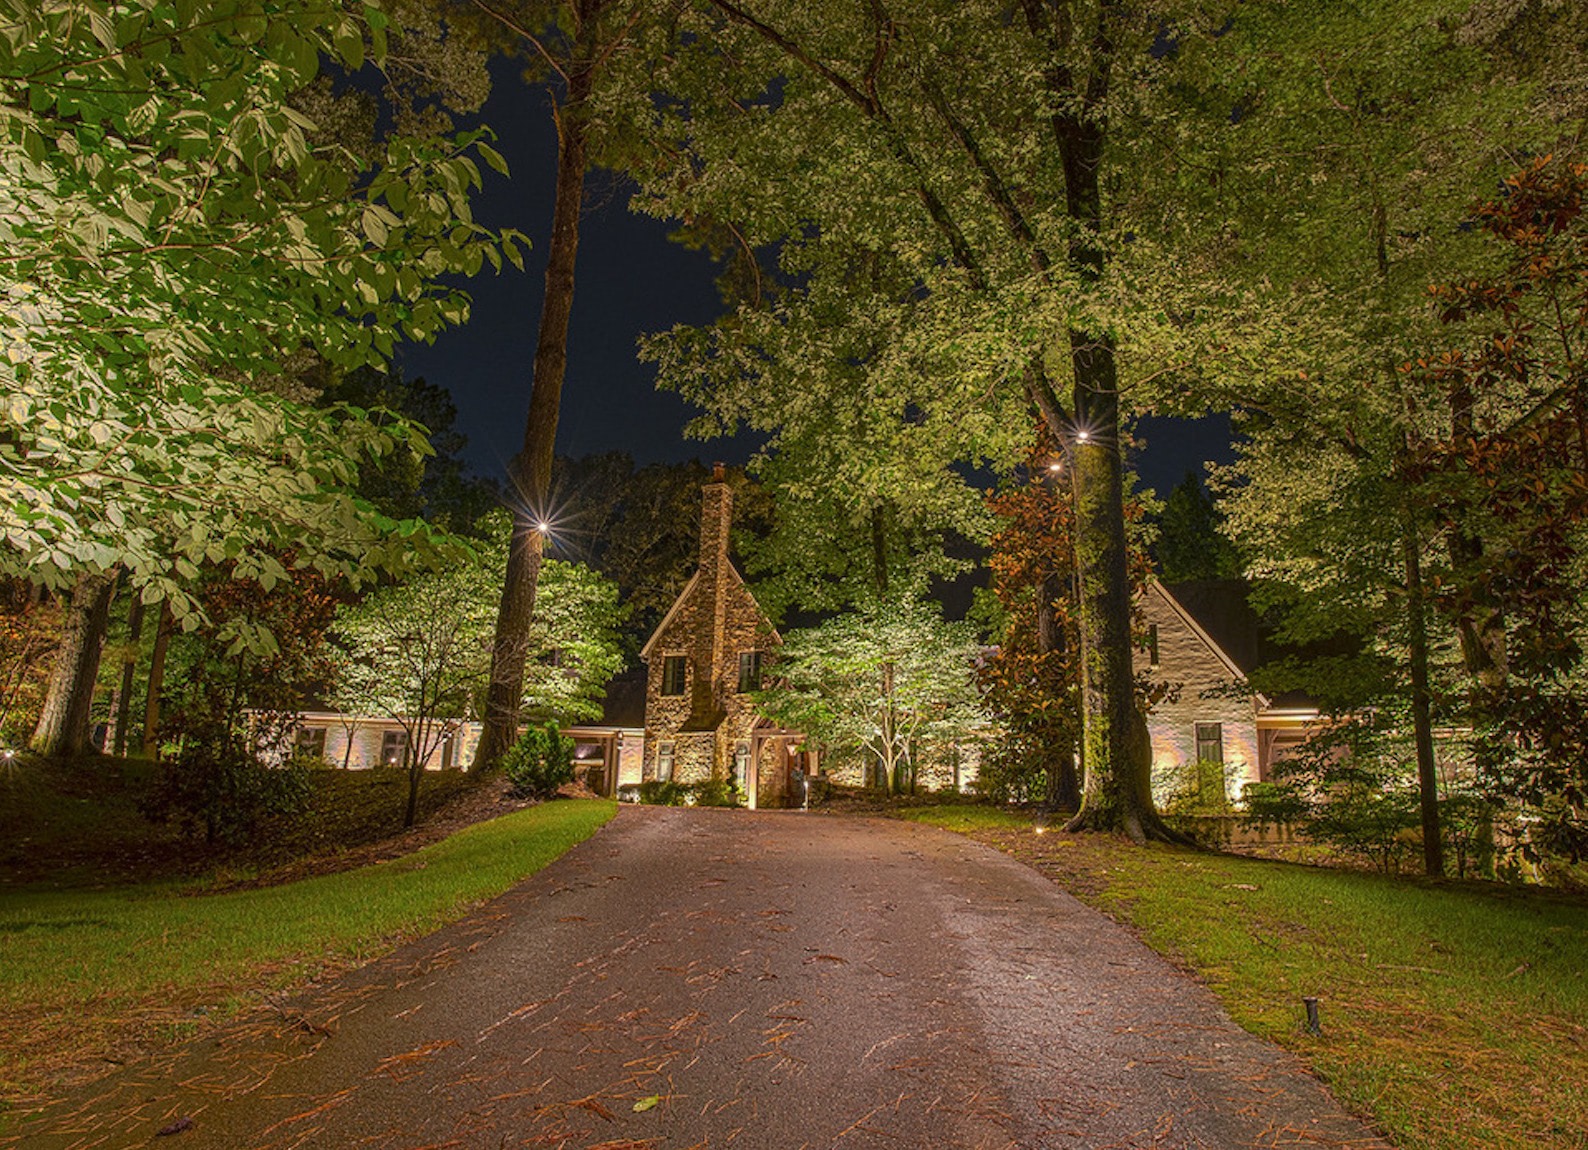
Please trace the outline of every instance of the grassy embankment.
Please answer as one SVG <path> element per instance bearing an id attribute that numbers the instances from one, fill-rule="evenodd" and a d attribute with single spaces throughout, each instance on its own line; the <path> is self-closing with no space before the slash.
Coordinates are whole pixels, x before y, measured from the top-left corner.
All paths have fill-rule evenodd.
<path id="1" fill-rule="evenodd" d="M 287 989 L 325 972 L 376 956 L 403 940 L 438 928 L 541 868 L 596 831 L 616 810 L 610 801 L 570 800 L 543 804 L 473 826 L 394 861 L 281 885 L 206 895 L 172 881 L 93 889 L 12 889 L 0 901 L 0 1028 L 8 1036 L 0 1051 L 0 1096 L 16 1099 L 43 1086 L 58 1070 L 82 1066 L 86 1055 L 190 1034 L 203 1016 L 222 1016 L 259 1000 L 259 993 Z"/>
<path id="2" fill-rule="evenodd" d="M 1588 1148 L 1588 901 L 1540 889 L 1469 883 L 1437 883 L 1153 846 L 1142 850 L 1108 837 L 1036 833 L 1029 817 L 992 808 L 953 806 L 904 810 L 902 816 L 972 835 L 1029 863 L 1090 904 L 1137 929 L 1149 945 L 1194 972 L 1216 992 L 1237 1023 L 1302 1055 L 1344 1103 L 1373 1119 L 1401 1147 L 1457 1148 Z M 1324 1034 L 1311 1037 L 1301 1026 L 1303 995 L 1320 997 Z"/>

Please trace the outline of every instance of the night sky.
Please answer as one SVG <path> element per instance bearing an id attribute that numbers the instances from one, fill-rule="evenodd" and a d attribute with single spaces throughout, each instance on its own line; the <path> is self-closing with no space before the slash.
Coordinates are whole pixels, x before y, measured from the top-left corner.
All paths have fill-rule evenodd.
<path id="1" fill-rule="evenodd" d="M 668 242 L 668 225 L 628 212 L 626 189 L 613 175 L 597 172 L 587 181 L 566 381 L 558 434 L 558 454 L 574 456 L 613 450 L 628 452 L 640 463 L 701 459 L 745 463 L 757 444 L 748 437 L 704 442 L 684 439 L 682 429 L 694 410 L 676 396 L 655 390 L 654 369 L 636 358 L 636 341 L 643 333 L 710 321 L 722 311 L 710 258 Z M 520 84 L 514 65 L 500 63 L 493 69 L 496 86 L 482 118 L 498 133 L 497 148 L 509 162 L 511 181 L 486 168 L 485 189 L 475 200 L 476 218 L 490 227 L 516 227 L 531 238 L 524 273 L 507 265 L 499 276 L 486 270 L 465 285 L 474 300 L 469 324 L 443 333 L 432 346 L 410 345 L 400 350 L 397 361 L 407 378 L 422 377 L 449 390 L 459 411 L 458 429 L 469 438 L 468 461 L 482 475 L 497 479 L 520 445 L 544 281 L 544 261 L 550 225 L 556 142 L 544 92 Z M 1197 422 L 1148 418 L 1137 428 L 1148 448 L 1136 462 L 1145 484 L 1163 493 L 1208 458 L 1228 458 L 1228 421 L 1218 418 Z"/>

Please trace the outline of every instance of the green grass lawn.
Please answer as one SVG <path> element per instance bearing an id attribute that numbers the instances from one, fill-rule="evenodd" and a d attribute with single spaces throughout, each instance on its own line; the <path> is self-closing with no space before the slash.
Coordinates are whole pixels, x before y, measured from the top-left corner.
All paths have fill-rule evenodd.
<path id="1" fill-rule="evenodd" d="M 546 803 L 477 825 L 391 862 L 272 887 L 201 896 L 174 882 L 79 890 L 11 889 L 0 900 L 0 1022 L 9 1038 L 0 1048 L 0 1092 L 14 1098 L 38 1089 L 56 1069 L 94 1049 L 192 1029 L 196 1010 L 227 1013 L 259 991 L 286 988 L 322 972 L 379 954 L 402 940 L 437 928 L 545 866 L 608 821 L 617 808 L 607 801 L 569 800 Z"/>
<path id="2" fill-rule="evenodd" d="M 1136 928 L 1151 946 L 1195 972 L 1217 993 L 1237 1023 L 1302 1055 L 1345 1103 L 1376 1121 L 1401 1147 L 1588 1147 L 1588 902 L 1537 888 L 1419 881 L 1154 846 L 1142 849 L 1108 837 L 1036 832 L 1028 816 L 985 807 L 926 807 L 899 812 L 904 817 L 972 835 L 1027 861 L 1085 900 Z M 1303 995 L 1320 998 L 1324 1034 L 1310 1037 L 1301 1027 Z"/>

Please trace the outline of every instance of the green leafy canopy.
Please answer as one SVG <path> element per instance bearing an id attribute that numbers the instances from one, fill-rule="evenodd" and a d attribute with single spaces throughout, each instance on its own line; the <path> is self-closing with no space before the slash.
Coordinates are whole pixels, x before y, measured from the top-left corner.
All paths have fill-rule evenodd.
<path id="1" fill-rule="evenodd" d="M 379 362 L 401 338 L 426 339 L 467 317 L 467 298 L 441 277 L 518 257 L 517 234 L 493 235 L 472 221 L 468 196 L 481 182 L 473 156 L 493 159 L 479 133 L 390 136 L 356 152 L 293 105 L 328 60 L 350 69 L 384 60 L 392 18 L 380 3 L 195 3 L 5 0 L 0 5 L 0 410 L 1 570 L 62 586 L 82 572 L 127 567 L 147 600 L 169 598 L 180 613 L 193 607 L 181 588 L 202 565 L 231 561 L 237 575 L 270 585 L 284 574 L 277 555 L 291 547 L 298 563 L 353 580 L 373 569 L 399 570 L 439 547 L 421 524 L 390 521 L 350 494 L 360 460 L 425 447 L 422 435 L 402 421 L 375 428 L 353 407 L 310 408 L 280 378 L 289 357 L 306 356 L 335 370 Z"/>

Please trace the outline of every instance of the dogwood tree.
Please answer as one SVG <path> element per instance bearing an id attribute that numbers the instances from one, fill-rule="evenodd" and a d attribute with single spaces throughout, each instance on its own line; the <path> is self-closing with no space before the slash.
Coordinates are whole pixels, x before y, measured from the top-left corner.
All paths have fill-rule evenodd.
<path id="1" fill-rule="evenodd" d="M 842 753 L 861 754 L 877 764 L 875 779 L 886 791 L 913 790 L 917 760 L 924 743 L 934 739 L 961 741 L 977 737 L 987 725 L 973 678 L 979 647 L 972 627 L 943 621 L 938 608 L 917 598 L 901 596 L 874 600 L 861 610 L 845 613 L 814 627 L 789 633 L 768 673 L 771 686 L 757 695 L 757 703 L 770 718 L 805 734 L 820 745 Z"/>

